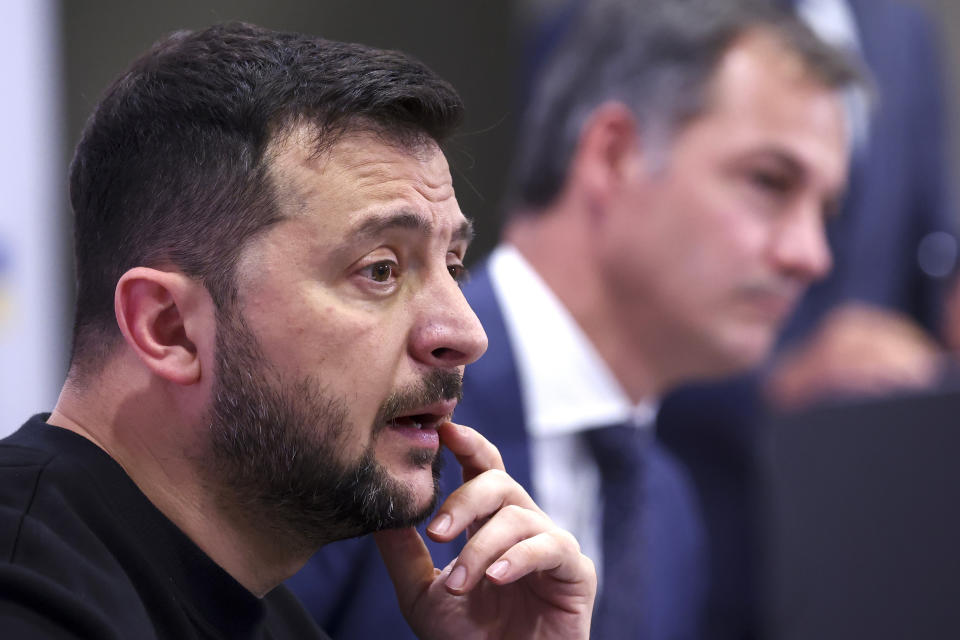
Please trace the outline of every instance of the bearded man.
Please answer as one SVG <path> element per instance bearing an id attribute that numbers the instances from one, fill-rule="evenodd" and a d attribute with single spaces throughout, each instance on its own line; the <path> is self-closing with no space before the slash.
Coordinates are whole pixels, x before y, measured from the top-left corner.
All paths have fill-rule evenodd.
<path id="1" fill-rule="evenodd" d="M 498 451 L 474 430 L 448 422 L 459 397 L 463 367 L 484 353 L 487 337 L 458 287 L 472 226 L 458 208 L 441 145 L 461 117 L 462 105 L 454 90 L 426 67 L 398 53 L 236 24 L 171 35 L 157 44 L 110 86 L 87 124 L 71 167 L 70 188 L 75 224 L 78 292 L 71 367 L 54 412 L 36 416 L 0 445 L 0 628 L 15 638 L 326 638 L 281 582 L 297 571 L 318 548 L 337 539 L 375 532 L 405 617 L 420 637 L 587 637 L 596 581 L 592 563 L 505 472 Z M 465 485 L 446 500 L 429 525 L 430 537 L 448 542 L 469 528 L 472 537 L 455 562 L 438 571 L 413 525 L 430 517 L 437 500 L 438 453 L 442 443 L 461 460 Z"/>

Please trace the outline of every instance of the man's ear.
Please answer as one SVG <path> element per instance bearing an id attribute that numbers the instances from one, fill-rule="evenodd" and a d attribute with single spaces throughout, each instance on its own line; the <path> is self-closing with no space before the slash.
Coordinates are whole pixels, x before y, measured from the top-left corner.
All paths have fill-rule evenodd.
<path id="1" fill-rule="evenodd" d="M 197 341 L 211 339 L 199 333 L 209 331 L 212 326 L 211 319 L 203 316 L 212 315 L 212 301 L 203 285 L 178 271 L 166 271 L 144 267 L 137 267 L 127 271 L 119 280 L 115 292 L 115 313 L 119 327 L 128 345 L 154 374 L 176 384 L 187 385 L 199 382 L 201 375 L 201 360 Z"/>
<path id="2" fill-rule="evenodd" d="M 639 131 L 636 120 L 631 110 L 621 102 L 611 101 L 602 104 L 591 113 L 582 129 L 571 167 L 573 181 L 593 205 L 603 205 L 606 201 L 638 166 L 640 149 Z"/>

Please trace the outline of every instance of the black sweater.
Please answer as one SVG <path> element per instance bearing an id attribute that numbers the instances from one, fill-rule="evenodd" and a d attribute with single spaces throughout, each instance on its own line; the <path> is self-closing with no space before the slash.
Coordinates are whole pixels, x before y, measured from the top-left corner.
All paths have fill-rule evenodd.
<path id="1" fill-rule="evenodd" d="M 287 588 L 280 586 L 259 600 L 216 564 L 146 498 L 120 466 L 98 447 L 81 436 L 45 423 L 46 415 L 33 416 L 18 432 L 0 441 L 0 637 L 15 639 L 49 638 L 130 639 L 243 639 L 326 638 Z"/>

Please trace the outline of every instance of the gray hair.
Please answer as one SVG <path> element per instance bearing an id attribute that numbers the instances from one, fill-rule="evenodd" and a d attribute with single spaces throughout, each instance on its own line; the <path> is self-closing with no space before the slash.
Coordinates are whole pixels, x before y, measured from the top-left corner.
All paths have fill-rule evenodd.
<path id="1" fill-rule="evenodd" d="M 519 152 L 514 164 L 511 206 L 532 210 L 550 204 L 562 188 L 583 125 L 596 107 L 609 100 L 621 101 L 633 111 L 643 135 L 653 148 L 664 148 L 671 135 L 705 110 L 710 82 L 718 62 L 734 40 L 750 30 L 767 30 L 799 58 L 813 78 L 834 90 L 865 82 L 862 72 L 850 58 L 821 41 L 797 18 L 763 0 L 582 0 L 577 19 L 546 64 L 534 88 L 522 122 Z"/>

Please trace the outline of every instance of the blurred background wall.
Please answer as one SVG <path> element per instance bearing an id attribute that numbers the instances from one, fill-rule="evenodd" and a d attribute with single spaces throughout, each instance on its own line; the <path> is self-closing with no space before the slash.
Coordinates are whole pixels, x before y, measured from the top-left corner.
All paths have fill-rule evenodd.
<path id="1" fill-rule="evenodd" d="M 63 376 L 66 354 L 67 300 L 68 282 L 64 265 L 69 262 L 65 244 L 67 214 L 63 206 L 63 92 L 60 51 L 61 41 L 57 0 L 0 0 L 0 21 L 6 34 L 0 39 L 0 72 L 4 85 L 0 107 L 2 142 L 0 149 L 0 436 L 17 428 L 25 418 L 41 409 L 49 410 Z"/>
<path id="2" fill-rule="evenodd" d="M 3 146 L 0 150 L 0 371 L 0 435 L 13 430 L 32 412 L 51 409 L 65 372 L 72 308 L 71 223 L 66 200 L 66 174 L 71 152 L 84 121 L 107 83 L 162 34 L 180 28 L 196 28 L 227 20 L 246 20 L 277 29 L 295 30 L 407 51 L 427 63 L 456 86 L 467 104 L 467 121 L 448 152 L 461 208 L 476 221 L 478 237 L 470 256 L 477 258 L 493 245 L 500 222 L 500 203 L 518 117 L 516 94 L 521 34 L 544 8 L 551 8 L 564 0 L 419 0 L 410 3 L 385 0 L 235 0 L 170 0 L 160 3 L 137 0 L 0 0 L 0 18 L 6 28 L 0 46 L 0 62 L 6 89 L 2 103 Z M 937 17 L 947 59 L 948 81 L 954 89 L 953 112 L 958 112 L 960 79 L 960 4 L 952 0 L 907 0 L 924 5 Z M 954 126 L 955 148 L 960 149 L 960 131 Z"/>

